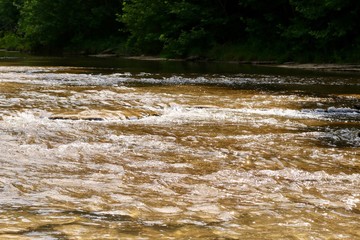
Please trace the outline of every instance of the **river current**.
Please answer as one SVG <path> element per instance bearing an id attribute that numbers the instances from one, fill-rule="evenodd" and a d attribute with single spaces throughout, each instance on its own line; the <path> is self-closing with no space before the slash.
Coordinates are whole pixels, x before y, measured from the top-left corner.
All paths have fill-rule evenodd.
<path id="1" fill-rule="evenodd" d="M 211 65 L 186 68 L 167 68 L 143 66 L 150 63 L 131 60 L 137 66 L 132 68 L 129 63 L 115 61 L 107 65 L 100 59 L 91 64 L 87 62 L 72 64 L 62 59 L 49 60 L 20 58 L 2 58 L 0 62 L 0 239 L 244 239 L 360 239 L 360 111 L 356 107 L 360 100 L 360 75 L 295 71 L 270 68 L 229 66 L 223 71 Z M 187 64 L 173 62 L 169 66 Z"/>

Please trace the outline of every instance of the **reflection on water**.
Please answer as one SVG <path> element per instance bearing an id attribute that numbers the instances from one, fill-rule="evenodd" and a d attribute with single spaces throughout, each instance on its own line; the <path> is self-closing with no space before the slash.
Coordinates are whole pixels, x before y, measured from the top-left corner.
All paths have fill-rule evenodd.
<path id="1" fill-rule="evenodd" d="M 70 66 L 55 64 L 51 67 L 19 61 L 6 61 L 0 69 L 0 239 L 356 239 L 360 238 L 359 218 L 360 214 L 360 112 L 353 107 L 360 99 L 360 82 L 356 75 L 343 76 L 337 75 L 322 76 L 315 73 L 275 74 L 273 68 L 266 75 L 263 68 L 259 74 L 256 69 L 214 73 L 195 68 L 189 73 L 140 69 L 131 71 L 130 65 L 123 67 Z"/>

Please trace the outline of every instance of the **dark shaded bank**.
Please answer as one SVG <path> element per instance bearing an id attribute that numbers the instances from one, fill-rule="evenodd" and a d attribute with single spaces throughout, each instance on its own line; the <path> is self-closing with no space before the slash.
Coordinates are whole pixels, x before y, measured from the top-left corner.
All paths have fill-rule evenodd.
<path id="1" fill-rule="evenodd" d="M 219 0 L 214 1 L 202 0 L 174 0 L 170 1 L 156 0 L 118 0 L 114 1 L 94 0 L 0 0 L 0 48 L 46 54 L 72 53 L 93 54 L 108 52 L 118 55 L 156 55 L 168 58 L 185 58 L 195 60 L 212 60 L 253 62 L 274 61 L 278 63 L 291 62 L 310 63 L 360 63 L 360 2 L 352 1 L 324 0 L 315 1 L 285 0 L 268 1 L 264 0 L 239 0 L 235 1 Z"/>
<path id="2" fill-rule="evenodd" d="M 120 56 L 120 58 L 133 60 L 146 61 L 167 61 L 171 62 L 174 61 L 179 62 L 207 63 L 224 63 L 238 65 L 260 66 L 287 69 L 310 70 L 314 71 L 327 72 L 360 73 L 360 64 L 332 63 L 302 63 L 290 62 L 280 63 L 276 61 L 253 61 L 219 60 L 205 58 L 197 56 L 193 56 L 186 58 L 175 58 L 171 59 L 158 56 Z M 108 56 L 101 54 L 96 55 L 92 55 L 95 57 L 113 57 L 112 55 Z"/>
<path id="3" fill-rule="evenodd" d="M 114 69 L 121 69 L 125 72 L 145 72 L 176 73 L 184 74 L 188 72 L 209 74 L 213 73 L 218 74 L 228 74 L 249 73 L 282 75 L 293 74 L 298 75 L 309 74 L 318 75 L 318 74 L 343 76 L 358 76 L 360 73 L 360 64 L 319 64 L 309 63 L 305 64 L 297 63 L 286 63 L 280 64 L 275 61 L 235 61 L 215 60 L 199 58 L 166 58 L 159 56 L 127 56 L 119 55 L 110 48 L 108 51 L 103 51 L 98 54 L 85 54 L 87 53 L 77 54 L 76 52 L 64 53 L 57 55 L 38 55 L 30 54 L 18 51 L 7 51 L 0 48 L 0 63 L 9 66 L 17 65 L 34 66 L 32 65 L 51 66 L 98 67 L 102 67 L 110 72 Z"/>
<path id="4" fill-rule="evenodd" d="M 282 68 L 300 69 L 309 70 L 323 71 L 340 72 L 349 72 L 360 73 L 360 64 L 342 64 L 314 63 L 309 63 L 305 64 L 297 63 L 286 63 L 282 64 L 274 64 L 274 66 Z"/>

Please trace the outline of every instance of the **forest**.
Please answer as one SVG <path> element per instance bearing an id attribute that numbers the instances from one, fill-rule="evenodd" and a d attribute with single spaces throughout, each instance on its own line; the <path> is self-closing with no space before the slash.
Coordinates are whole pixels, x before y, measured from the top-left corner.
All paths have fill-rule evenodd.
<path id="1" fill-rule="evenodd" d="M 78 53 L 88 54 L 97 53 L 110 49 L 120 55 L 151 55 L 169 58 L 186 58 L 194 56 L 204 59 L 245 61 L 310 62 L 360 62 L 360 1 L 346 0 L 276 0 L 272 1 L 262 0 L 65 0 L 0 0 L 0 48 L 45 54 Z"/>

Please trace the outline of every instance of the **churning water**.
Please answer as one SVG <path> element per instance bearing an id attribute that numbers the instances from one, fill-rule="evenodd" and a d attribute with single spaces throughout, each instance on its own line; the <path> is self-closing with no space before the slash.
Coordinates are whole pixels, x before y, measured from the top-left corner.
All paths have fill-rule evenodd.
<path id="1" fill-rule="evenodd" d="M 153 71 L 135 71 L 116 68 L 69 66 L 45 66 L 15 62 L 6 62 L 0 68 L 0 239 L 217 239 L 360 239 L 360 111 L 354 107 L 360 100 L 360 75 L 316 74 L 275 74 L 273 68 L 271 74 L 252 72 L 210 73 L 205 71 L 185 73 Z"/>

